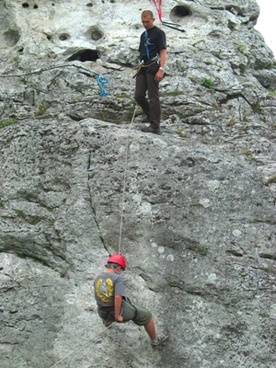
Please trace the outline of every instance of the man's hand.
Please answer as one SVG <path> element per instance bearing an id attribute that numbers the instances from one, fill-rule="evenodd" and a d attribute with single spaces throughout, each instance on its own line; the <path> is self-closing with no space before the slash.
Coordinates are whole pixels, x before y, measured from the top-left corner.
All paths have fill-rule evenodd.
<path id="1" fill-rule="evenodd" d="M 121 310 L 122 302 L 122 296 L 120 295 L 116 295 L 115 298 L 114 313 L 114 317 L 117 322 L 122 322 L 123 318 L 120 314 Z"/>
<path id="2" fill-rule="evenodd" d="M 123 317 L 120 315 L 119 315 L 116 320 L 118 323 L 124 322 L 123 321 Z"/>
<path id="3" fill-rule="evenodd" d="M 164 73 L 161 69 L 159 69 L 155 76 L 155 80 L 159 82 L 163 79 Z"/>

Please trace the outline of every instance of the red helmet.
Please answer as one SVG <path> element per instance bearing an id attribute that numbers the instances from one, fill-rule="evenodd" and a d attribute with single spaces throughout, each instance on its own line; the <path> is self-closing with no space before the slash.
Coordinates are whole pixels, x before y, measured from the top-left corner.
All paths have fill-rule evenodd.
<path id="1" fill-rule="evenodd" d="M 114 263 L 120 265 L 123 269 L 124 271 L 126 267 L 126 260 L 124 256 L 120 254 L 115 254 L 113 255 L 112 255 L 108 258 L 107 263 Z"/>

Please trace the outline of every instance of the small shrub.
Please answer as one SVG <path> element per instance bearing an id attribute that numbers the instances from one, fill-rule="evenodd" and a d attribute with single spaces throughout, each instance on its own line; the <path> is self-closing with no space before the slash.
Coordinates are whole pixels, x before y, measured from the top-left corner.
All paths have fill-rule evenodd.
<path id="1" fill-rule="evenodd" d="M 203 86 L 207 88 L 212 88 L 214 84 L 214 82 L 211 78 L 205 77 L 207 78 L 203 78 L 202 83 Z"/>
<path id="2" fill-rule="evenodd" d="M 176 96 L 183 95 L 186 93 L 182 90 L 177 90 L 173 91 L 160 93 L 160 96 L 164 97 L 171 96 Z"/>
<path id="3" fill-rule="evenodd" d="M 272 61 L 274 60 L 270 60 L 267 66 L 268 69 L 275 69 L 276 68 L 276 64 Z"/>
<path id="4" fill-rule="evenodd" d="M 246 49 L 247 48 L 243 45 L 239 44 L 237 47 L 237 49 L 242 55 L 246 55 L 247 54 Z"/>
<path id="5" fill-rule="evenodd" d="M 275 184 L 276 182 L 276 175 L 274 175 L 270 178 L 269 179 L 267 183 L 270 184 Z"/>
<path id="6" fill-rule="evenodd" d="M 252 108 L 255 113 L 262 113 L 262 109 L 259 102 L 255 102 L 257 103 L 252 104 Z"/>
<path id="7" fill-rule="evenodd" d="M 37 216 L 27 216 L 24 212 L 24 211 L 19 209 L 15 209 L 15 213 L 18 214 L 16 215 L 26 221 L 27 223 L 31 225 L 35 225 L 39 223 L 39 222 L 43 219 Z"/>
<path id="8" fill-rule="evenodd" d="M 0 128 L 2 128 L 10 125 L 17 124 L 18 122 L 18 120 L 16 119 L 10 119 L 6 121 L 0 121 Z"/>
<path id="9" fill-rule="evenodd" d="M 45 114 L 49 106 L 48 105 L 48 104 L 44 102 L 45 103 L 41 103 L 38 108 L 38 112 L 37 110 L 36 115 L 40 116 Z"/>

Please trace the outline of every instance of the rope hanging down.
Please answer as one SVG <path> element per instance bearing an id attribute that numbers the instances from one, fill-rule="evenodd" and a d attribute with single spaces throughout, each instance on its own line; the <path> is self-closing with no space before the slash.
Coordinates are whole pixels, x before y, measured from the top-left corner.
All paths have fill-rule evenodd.
<path id="1" fill-rule="evenodd" d="M 135 107 L 131 121 L 131 123 L 130 123 L 127 135 L 127 140 L 125 154 L 124 170 L 123 183 L 123 189 L 121 207 L 121 215 L 120 219 L 119 236 L 118 249 L 118 253 L 121 253 L 122 234 L 123 224 L 124 209 L 125 195 L 126 186 L 127 168 L 128 157 L 129 143 L 129 133 L 132 128 L 133 123 L 135 116 L 137 108 L 137 105 L 135 105 Z"/>
<path id="2" fill-rule="evenodd" d="M 159 19 L 162 24 L 163 25 L 170 28 L 177 30 L 181 32 L 185 32 L 185 30 L 181 28 L 181 27 L 179 24 L 165 21 L 163 21 L 162 8 L 162 0 L 152 0 L 156 9 Z"/>

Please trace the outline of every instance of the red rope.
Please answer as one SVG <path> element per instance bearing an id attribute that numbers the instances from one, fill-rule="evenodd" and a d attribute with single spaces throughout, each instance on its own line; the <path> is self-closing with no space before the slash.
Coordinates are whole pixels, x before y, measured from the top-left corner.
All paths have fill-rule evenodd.
<path id="1" fill-rule="evenodd" d="M 162 0 L 152 0 L 154 4 L 157 11 L 160 22 L 162 22 Z"/>
<path id="2" fill-rule="evenodd" d="M 160 22 L 165 26 L 179 31 L 181 32 L 185 32 L 185 30 L 181 28 L 180 27 L 178 24 L 174 23 L 167 22 L 162 20 L 162 0 L 152 0 L 152 1 L 154 4 L 157 11 Z"/>

